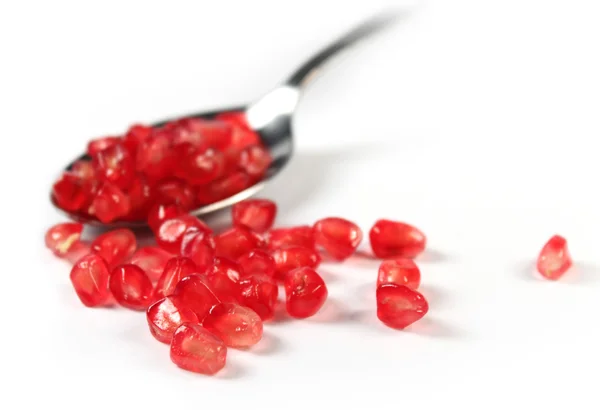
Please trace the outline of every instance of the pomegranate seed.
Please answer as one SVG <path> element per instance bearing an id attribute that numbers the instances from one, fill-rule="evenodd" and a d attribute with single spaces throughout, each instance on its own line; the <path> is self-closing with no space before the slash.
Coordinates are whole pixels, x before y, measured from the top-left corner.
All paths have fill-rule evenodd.
<path id="1" fill-rule="evenodd" d="M 242 149 L 248 146 L 261 144 L 259 136 L 255 132 L 251 130 L 247 121 L 245 113 L 241 112 L 231 112 L 229 113 L 225 113 L 219 114 L 216 118 L 219 120 L 227 122 L 233 125 L 233 132 L 231 146 Z"/>
<path id="2" fill-rule="evenodd" d="M 109 288 L 115 300 L 122 306 L 134 310 L 145 310 L 150 305 L 153 289 L 152 283 L 144 271 L 137 266 L 131 264 L 127 264 L 116 267 L 112 272 L 109 281 Z"/>
<path id="3" fill-rule="evenodd" d="M 259 233 L 263 233 L 270 229 L 274 222 L 277 210 L 277 206 L 273 201 L 261 199 L 253 199 L 240 202 L 234 205 L 232 209 L 233 225 L 247 228 Z"/>
<path id="4" fill-rule="evenodd" d="M 420 270 L 413 260 L 409 259 L 397 259 L 393 260 L 389 260 L 382 262 L 379 268 L 377 283 L 378 286 L 383 284 L 390 283 L 400 285 L 404 285 L 414 290 L 418 288 L 420 284 Z"/>
<path id="5" fill-rule="evenodd" d="M 176 204 L 186 211 L 194 208 L 195 194 L 189 185 L 183 181 L 177 180 L 165 180 L 156 187 L 156 202 L 163 204 Z"/>
<path id="6" fill-rule="evenodd" d="M 114 144 L 109 147 L 97 153 L 93 158 L 93 162 L 94 168 L 99 179 L 113 184 L 121 189 L 127 189 L 133 181 L 135 172 L 133 160 L 126 148 L 121 144 Z"/>
<path id="7" fill-rule="evenodd" d="M 280 248 L 292 247 L 296 247 L 298 246 L 313 249 L 315 249 L 315 240 L 313 228 L 307 225 L 303 226 L 299 226 L 295 227 L 274 229 L 269 232 L 268 246 L 270 250 L 276 250 Z"/>
<path id="8" fill-rule="evenodd" d="M 93 214 L 102 222 L 108 223 L 113 221 L 128 214 L 130 209 L 130 205 L 129 198 L 117 187 L 108 183 L 104 183 L 99 189 L 92 203 Z"/>
<path id="9" fill-rule="evenodd" d="M 130 200 L 130 219 L 138 221 L 142 221 L 147 219 L 149 211 L 154 201 L 154 190 L 144 177 L 136 177 L 133 181 L 127 192 Z"/>
<path id="10" fill-rule="evenodd" d="M 315 243 L 320 246 L 332 257 L 337 260 L 342 260 L 346 259 L 352 255 L 362 240 L 363 235 L 361 229 L 355 224 L 345 219 L 334 217 L 318 220 L 313 227 L 315 234 Z"/>
<path id="11" fill-rule="evenodd" d="M 276 265 L 276 271 L 281 279 L 287 273 L 295 269 L 303 267 L 308 267 L 313 269 L 319 266 L 321 259 L 318 253 L 312 249 L 301 247 L 292 247 L 275 250 L 272 254 Z"/>
<path id="12" fill-rule="evenodd" d="M 171 142 L 169 136 L 163 132 L 157 131 L 139 144 L 136 156 L 136 169 L 146 175 L 152 181 L 158 181 L 169 176 L 172 170 L 174 159 L 171 150 Z"/>
<path id="13" fill-rule="evenodd" d="M 218 201 L 228 198 L 240 192 L 249 187 L 252 183 L 249 176 L 243 172 L 237 171 L 204 186 L 198 187 L 198 191 L 196 199 L 197 203 L 201 205 L 211 204 Z"/>
<path id="14" fill-rule="evenodd" d="M 93 307 L 103 305 L 108 301 L 109 295 L 108 280 L 109 282 L 109 270 L 104 260 L 99 256 L 95 254 L 89 254 L 78 261 L 73 267 L 70 274 L 70 279 L 77 294 L 82 303 L 88 307 Z"/>
<path id="15" fill-rule="evenodd" d="M 263 321 L 273 319 L 278 296 L 278 286 L 274 278 L 266 275 L 256 274 L 251 276 L 243 278 L 239 283 L 240 295 L 240 300 L 243 305 L 251 309 L 258 314 Z"/>
<path id="16" fill-rule="evenodd" d="M 284 286 L 286 294 L 286 310 L 290 316 L 301 319 L 315 315 L 320 309 L 326 301 L 328 295 L 328 291 L 324 281 L 316 271 L 308 267 L 301 267 L 286 274 L 284 282 Z"/>
<path id="17" fill-rule="evenodd" d="M 139 124 L 133 124 L 129 129 L 125 135 L 123 142 L 125 146 L 130 152 L 135 153 L 141 143 L 151 136 L 153 132 L 153 128 L 151 127 Z"/>
<path id="18" fill-rule="evenodd" d="M 79 242 L 83 228 L 82 223 L 63 223 L 52 226 L 47 232 L 45 236 L 45 241 L 46 247 L 50 249 L 54 254 L 60 257 L 65 257 L 74 250 L 74 246 Z"/>
<path id="19" fill-rule="evenodd" d="M 90 182 L 83 179 L 71 172 L 64 172 L 59 180 L 53 185 L 52 196 L 57 205 L 62 209 L 69 211 L 77 211 L 83 209 L 90 200 Z"/>
<path id="20" fill-rule="evenodd" d="M 215 237 L 216 255 L 220 257 L 225 257 L 232 260 L 236 260 L 245 254 L 256 248 L 260 248 L 264 246 L 262 239 L 257 235 L 245 228 L 238 227 L 234 227 L 220 234 Z"/>
<path id="21" fill-rule="evenodd" d="M 179 326 L 186 322 L 199 323 L 198 319 L 192 310 L 183 304 L 180 298 L 172 295 L 159 300 L 151 305 L 147 311 L 147 319 L 151 333 L 159 341 L 167 344 L 171 342 L 173 335 Z"/>
<path id="22" fill-rule="evenodd" d="M 425 298 L 420 293 L 406 286 L 390 283 L 378 285 L 376 293 L 377 305 L 377 316 L 383 323 L 392 328 L 399 329 L 403 329 L 422 318 L 428 311 L 428 304 Z"/>
<path id="23" fill-rule="evenodd" d="M 400 222 L 396 222 L 382 219 L 376 222 L 370 231 L 370 238 L 371 246 L 376 257 L 381 258 L 393 258 L 397 257 L 410 258 L 414 258 L 425 249 L 426 241 L 425 235 L 418 229 L 410 225 Z"/>
<path id="24" fill-rule="evenodd" d="M 157 283 L 154 294 L 154 299 L 157 300 L 163 297 L 171 295 L 174 291 L 177 284 L 184 278 L 198 272 L 196 266 L 190 259 L 183 257 L 174 257 L 167 263 L 163 272 Z"/>
<path id="25" fill-rule="evenodd" d="M 176 121 L 173 126 L 174 138 L 174 144 L 186 143 L 190 143 L 200 148 L 215 148 L 221 150 L 225 148 L 230 144 L 232 136 L 233 128 L 231 124 L 222 121 L 201 119 L 197 118 L 186 118 Z"/>
<path id="26" fill-rule="evenodd" d="M 185 214 L 185 212 L 180 206 L 173 204 L 157 204 L 150 209 L 148 213 L 148 224 L 154 233 L 156 234 L 161 224 L 166 220 L 174 218 Z"/>
<path id="27" fill-rule="evenodd" d="M 79 178 L 86 181 L 92 181 L 95 177 L 95 171 L 91 161 L 83 160 L 77 160 L 71 167 L 70 172 Z"/>
<path id="28" fill-rule="evenodd" d="M 182 245 L 182 241 L 186 232 L 195 231 L 200 231 L 208 234 L 212 233 L 211 229 L 204 223 L 197 218 L 186 214 L 164 221 L 160 226 L 156 234 L 156 240 L 158 245 L 162 248 L 172 253 L 176 254 L 180 252 Z"/>
<path id="29" fill-rule="evenodd" d="M 560 235 L 555 235 L 545 244 L 539 255 L 537 262 L 537 271 L 546 278 L 552 280 L 558 280 L 572 265 L 572 259 L 569 252 L 566 239 Z"/>
<path id="30" fill-rule="evenodd" d="M 121 264 L 128 260 L 132 256 L 136 249 L 137 245 L 135 234 L 130 229 L 117 229 L 100 235 L 91 243 L 91 250 L 103 258 L 109 267 L 113 267 Z"/>
<path id="31" fill-rule="evenodd" d="M 203 185 L 212 182 L 221 176 L 225 167 L 225 158 L 222 152 L 211 149 L 205 150 L 195 150 L 188 154 L 181 157 L 177 169 L 177 175 L 185 179 L 190 185 Z"/>
<path id="32" fill-rule="evenodd" d="M 215 245 L 214 240 L 209 233 L 201 231 L 189 231 L 184 234 L 181 244 L 181 255 L 190 258 L 197 265 L 199 272 L 204 272 L 213 262 L 215 255 Z"/>
<path id="33" fill-rule="evenodd" d="M 259 249 L 256 249 L 251 251 L 247 254 L 240 257 L 237 261 L 241 267 L 244 276 L 249 276 L 257 274 L 263 274 L 271 277 L 275 277 L 276 267 L 274 258 L 268 253 Z"/>
<path id="34" fill-rule="evenodd" d="M 230 123 L 230 124 L 238 126 L 243 128 L 250 129 L 249 123 L 248 123 L 246 115 L 244 112 L 225 112 L 217 115 L 216 118 L 218 120 Z"/>
<path id="35" fill-rule="evenodd" d="M 246 172 L 251 178 L 256 179 L 261 178 L 266 172 L 272 161 L 272 158 L 268 151 L 261 145 L 256 145 L 243 148 L 245 149 L 241 151 L 239 159 L 239 167 Z"/>
<path id="36" fill-rule="evenodd" d="M 239 291 L 238 283 L 242 274 L 240 265 L 232 261 L 225 258 L 220 258 L 218 257 L 214 259 L 214 263 L 207 269 L 205 276 L 207 284 L 217 297 L 220 300 L 226 302 L 237 302 Z"/>
<path id="37" fill-rule="evenodd" d="M 254 345 L 261 340 L 263 332 L 263 325 L 259 316 L 251 309 L 231 303 L 222 303 L 213 307 L 203 321 L 202 326 L 217 336 L 229 347 L 242 348 L 246 348 Z"/>
<path id="38" fill-rule="evenodd" d="M 185 277 L 178 283 L 173 292 L 173 295 L 177 296 L 184 305 L 192 310 L 200 321 L 206 316 L 212 307 L 220 302 L 219 300 L 209 287 L 206 278 L 202 275 L 192 275 Z"/>
<path id="39" fill-rule="evenodd" d="M 87 150 L 87 154 L 92 157 L 98 153 L 120 142 L 122 138 L 114 136 L 108 136 L 110 137 L 105 137 L 92 140 L 88 143 Z"/>
<path id="40" fill-rule="evenodd" d="M 173 255 L 160 248 L 151 246 L 139 248 L 132 256 L 130 262 L 130 263 L 140 267 L 149 277 L 153 281 L 157 281 L 162 274 L 167 263 L 173 256 Z"/>
<path id="41" fill-rule="evenodd" d="M 208 375 L 212 375 L 218 372 L 225 366 L 226 362 L 227 349 L 224 343 L 217 337 L 199 325 L 191 323 L 185 323 L 178 328 L 173 336 L 170 349 L 170 355 L 172 362 L 182 369 L 194 372 Z"/>

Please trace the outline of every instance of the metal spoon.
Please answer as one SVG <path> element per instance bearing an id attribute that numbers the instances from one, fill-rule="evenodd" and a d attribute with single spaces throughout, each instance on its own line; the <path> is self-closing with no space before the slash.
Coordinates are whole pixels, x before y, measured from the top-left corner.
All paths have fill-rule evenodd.
<path id="1" fill-rule="evenodd" d="M 197 216 L 205 215 L 226 208 L 252 196 L 258 192 L 285 167 L 293 153 L 292 115 L 301 95 L 302 91 L 315 76 L 324 63 L 343 50 L 385 27 L 397 19 L 398 13 L 381 13 L 364 22 L 347 33 L 312 57 L 294 72 L 287 80 L 255 102 L 245 107 L 235 107 L 207 112 L 196 113 L 178 117 L 212 118 L 218 114 L 226 112 L 244 112 L 251 127 L 257 132 L 265 146 L 270 150 L 273 160 L 263 180 L 244 190 L 230 197 L 208 205 L 202 206 L 188 213 Z M 90 225 L 109 229 L 123 227 L 138 228 L 146 226 L 146 221 L 117 221 L 106 224 L 92 218 L 79 214 L 66 212 L 57 206 L 51 197 L 51 201 L 55 207 L 69 218 Z M 85 153 L 68 165 L 65 169 L 69 171 L 76 160 L 91 159 Z M 159 127 L 170 121 L 171 119 L 152 124 L 155 127 Z"/>

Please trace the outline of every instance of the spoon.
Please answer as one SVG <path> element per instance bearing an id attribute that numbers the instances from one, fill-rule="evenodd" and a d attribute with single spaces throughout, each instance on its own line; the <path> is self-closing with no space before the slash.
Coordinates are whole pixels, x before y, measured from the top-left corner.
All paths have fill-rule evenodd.
<path id="1" fill-rule="evenodd" d="M 250 127 L 258 134 L 264 145 L 269 151 L 273 159 L 263 179 L 252 186 L 228 198 L 188 211 L 191 215 L 200 216 L 212 213 L 229 207 L 256 194 L 286 166 L 293 154 L 292 114 L 299 101 L 302 92 L 315 77 L 321 67 L 334 56 L 361 40 L 389 25 L 399 16 L 395 13 L 383 13 L 370 18 L 354 28 L 316 54 L 297 69 L 287 80 L 255 102 L 243 107 L 234 107 L 182 116 L 176 118 L 212 118 L 218 114 L 230 112 L 243 112 Z M 139 228 L 147 226 L 146 221 L 117 221 L 109 223 L 103 223 L 88 216 L 68 212 L 58 207 L 50 196 L 54 206 L 69 218 L 93 226 L 110 229 L 127 227 L 132 228 Z M 76 161 L 91 158 L 85 153 L 68 165 L 64 170 L 70 170 Z M 154 127 L 160 127 L 173 119 L 169 119 L 150 125 Z"/>

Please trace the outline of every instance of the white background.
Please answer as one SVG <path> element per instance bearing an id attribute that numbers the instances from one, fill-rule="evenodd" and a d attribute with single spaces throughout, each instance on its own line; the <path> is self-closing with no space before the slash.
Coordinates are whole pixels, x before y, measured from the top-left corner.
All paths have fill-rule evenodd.
<path id="1" fill-rule="evenodd" d="M 148 121 L 218 106 L 248 102 L 267 92 L 321 45 L 389 2 L 366 2 L 203 1 L 163 2 L 5 1 L 0 7 L 0 93 L 2 249 L 0 315 L 0 408 L 9 409 L 55 405 L 65 408 L 287 409 L 332 406 L 354 408 L 521 408 L 529 404 L 598 408 L 600 282 L 598 156 L 600 96 L 600 3 L 590 0 L 436 0 L 403 2 L 412 12 L 401 24 L 338 59 L 305 93 L 295 119 L 298 156 L 264 194 L 280 202 L 280 225 L 310 223 L 323 216 L 340 215 L 357 221 L 366 231 L 377 218 L 384 217 L 412 222 L 428 234 L 430 249 L 419 261 L 431 313 L 404 333 L 387 329 L 376 321 L 373 288 L 378 263 L 360 258 L 321 268 L 332 297 L 315 318 L 266 326 L 264 342 L 251 352 L 230 351 L 228 369 L 214 379 L 182 371 L 169 362 L 168 347 L 154 341 L 147 330 L 144 315 L 120 309 L 86 309 L 79 303 L 68 282 L 69 265 L 52 257 L 42 244 L 46 227 L 63 220 L 47 201 L 50 185 L 60 168 L 83 149 L 87 138 L 123 131 L 133 121 Z M 532 274 L 531 265 L 544 242 L 555 232 L 567 237 L 577 267 L 558 283 L 544 282 Z"/>

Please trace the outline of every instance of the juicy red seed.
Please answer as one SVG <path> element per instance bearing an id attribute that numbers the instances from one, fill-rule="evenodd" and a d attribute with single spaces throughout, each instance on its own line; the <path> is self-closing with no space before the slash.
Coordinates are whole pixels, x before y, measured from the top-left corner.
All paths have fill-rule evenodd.
<path id="1" fill-rule="evenodd" d="M 277 210 L 277 206 L 273 201 L 262 199 L 253 199 L 240 202 L 234 205 L 232 209 L 233 225 L 247 228 L 259 233 L 263 233 L 270 229 L 274 222 Z"/>
<path id="2" fill-rule="evenodd" d="M 182 245 L 182 241 L 186 232 L 194 232 L 198 231 L 207 233 L 208 234 L 212 233 L 211 229 L 204 223 L 194 216 L 188 215 L 182 215 L 180 216 L 166 220 L 161 224 L 156 234 L 156 243 L 162 248 L 172 253 L 176 254 L 180 252 Z"/>
<path id="3" fill-rule="evenodd" d="M 426 300 L 420 293 L 406 286 L 390 283 L 378 285 L 376 293 L 377 305 L 377 316 L 383 323 L 392 328 L 398 329 L 402 329 L 419 320 L 427 313 L 429 308 Z"/>
<path id="4" fill-rule="evenodd" d="M 209 286 L 204 275 L 190 275 L 182 279 L 175 288 L 173 295 L 177 296 L 183 305 L 191 309 L 200 321 L 206 316 L 212 307 L 220 302 Z"/>
<path id="5" fill-rule="evenodd" d="M 215 118 L 229 123 L 233 125 L 233 132 L 231 146 L 242 149 L 248 146 L 261 144 L 260 139 L 257 133 L 251 130 L 246 118 L 245 112 L 232 112 L 230 113 L 224 113 L 220 114 Z"/>
<path id="6" fill-rule="evenodd" d="M 91 243 L 91 250 L 103 258 L 109 267 L 113 267 L 121 264 L 128 260 L 135 252 L 137 245 L 135 234 L 130 229 L 117 229 L 100 235 Z"/>
<path id="7" fill-rule="evenodd" d="M 83 179 L 71 172 L 64 172 L 58 181 L 53 185 L 52 196 L 57 205 L 62 209 L 69 211 L 77 211 L 83 209 L 84 207 L 90 200 L 89 196 L 90 192 L 90 182 Z"/>
<path id="8" fill-rule="evenodd" d="M 250 129 L 245 112 L 225 112 L 217 115 L 216 118 L 218 120 L 223 121 L 243 128 Z"/>
<path id="9" fill-rule="evenodd" d="M 245 228 L 239 227 L 234 227 L 220 234 L 215 237 L 216 255 L 220 257 L 224 257 L 232 260 L 236 260 L 245 254 L 256 248 L 260 248 L 264 246 L 262 239 L 259 236 Z"/>
<path id="10" fill-rule="evenodd" d="M 239 167 L 243 170 L 251 177 L 256 179 L 262 177 L 266 172 L 272 161 L 272 158 L 268 151 L 261 145 L 253 145 L 255 146 L 250 146 L 241 151 L 239 159 Z"/>
<path id="11" fill-rule="evenodd" d="M 160 298 L 171 295 L 174 291 L 178 283 L 184 278 L 193 274 L 198 273 L 196 265 L 190 259 L 183 257 L 174 257 L 167 263 L 162 274 L 157 283 L 154 294 L 154 300 L 160 299 Z"/>
<path id="12" fill-rule="evenodd" d="M 82 179 L 87 181 L 91 180 L 95 178 L 95 171 L 91 161 L 85 160 L 77 160 L 71 167 L 70 172 L 76 176 Z"/>
<path id="13" fill-rule="evenodd" d="M 190 143 L 200 148 L 215 148 L 220 150 L 225 148 L 230 144 L 232 136 L 233 128 L 231 124 L 222 121 L 193 118 L 184 118 L 172 123 L 171 125 L 173 129 L 175 144 L 186 143 Z"/>
<path id="14" fill-rule="evenodd" d="M 115 300 L 124 307 L 135 310 L 145 310 L 150 303 L 153 291 L 152 283 L 144 271 L 135 265 L 130 264 L 126 264 L 117 267 L 112 271 L 109 282 L 109 288 Z"/>
<path id="15" fill-rule="evenodd" d="M 93 158 L 93 163 L 96 174 L 99 179 L 113 184 L 121 189 L 127 189 L 133 181 L 135 175 L 134 162 L 126 148 L 121 144 L 114 144 L 109 147 L 97 153 Z"/>
<path id="16" fill-rule="evenodd" d="M 225 166 L 225 158 L 222 152 L 211 149 L 206 150 L 195 150 L 180 158 L 177 168 L 177 175 L 185 179 L 190 185 L 203 185 L 211 182 L 222 176 Z"/>
<path id="17" fill-rule="evenodd" d="M 537 264 L 537 271 L 546 278 L 552 280 L 557 280 L 572 266 L 573 262 L 568 248 L 566 239 L 560 235 L 555 235 L 545 244 L 538 257 Z"/>
<path id="18" fill-rule="evenodd" d="M 132 220 L 143 221 L 147 219 L 149 211 L 154 201 L 154 191 L 153 186 L 149 184 L 147 180 L 143 177 L 136 177 L 133 181 L 127 192 L 130 200 L 130 215 Z"/>
<path id="19" fill-rule="evenodd" d="M 249 276 L 257 274 L 263 274 L 274 278 L 276 271 L 275 259 L 268 253 L 259 249 L 255 249 L 240 257 L 237 262 L 242 267 L 243 276 Z"/>
<path id="20" fill-rule="evenodd" d="M 419 287 L 421 275 L 418 267 L 412 259 L 396 259 L 394 260 L 388 260 L 381 263 L 378 273 L 377 286 L 382 285 L 387 283 L 391 283 L 399 285 L 404 285 L 414 290 L 415 290 Z"/>
<path id="21" fill-rule="evenodd" d="M 376 257 L 381 258 L 393 258 L 397 257 L 410 258 L 414 258 L 425 249 L 426 241 L 426 237 L 419 229 L 407 224 L 383 219 L 377 221 L 371 229 L 369 234 L 372 249 Z"/>
<path id="22" fill-rule="evenodd" d="M 261 340 L 263 332 L 263 325 L 259 316 L 252 309 L 231 303 L 222 303 L 213 307 L 203 321 L 202 326 L 220 338 L 229 347 L 242 348 L 246 348 L 254 345 Z"/>
<path id="23" fill-rule="evenodd" d="M 252 182 L 249 176 L 243 172 L 237 171 L 233 173 L 208 184 L 204 186 L 198 187 L 198 190 L 196 198 L 197 203 L 201 205 L 211 204 L 218 201 L 228 198 L 238 193 L 251 186 Z"/>
<path id="24" fill-rule="evenodd" d="M 78 297 L 85 306 L 92 307 L 103 305 L 108 301 L 109 295 L 108 280 L 109 282 L 109 270 L 104 260 L 99 256 L 95 254 L 89 254 L 78 261 L 73 267 L 70 274 L 70 279 Z"/>
<path id="25" fill-rule="evenodd" d="M 121 142 L 121 137 L 110 136 L 109 137 L 105 137 L 92 140 L 88 143 L 87 150 L 88 155 L 93 157 L 98 153 L 120 142 Z"/>
<path id="26" fill-rule="evenodd" d="M 169 176 L 172 170 L 174 160 L 171 149 L 171 142 L 169 137 L 164 132 L 157 131 L 139 144 L 136 155 L 136 169 L 146 175 L 152 181 L 158 181 Z"/>
<path id="27" fill-rule="evenodd" d="M 315 315 L 320 309 L 326 301 L 328 295 L 328 291 L 324 281 L 316 271 L 308 267 L 304 267 L 293 270 L 285 275 L 284 285 L 286 296 L 286 310 L 290 316 L 301 319 Z"/>
<path id="28" fill-rule="evenodd" d="M 173 255 L 160 248 L 151 246 L 139 248 L 132 256 L 130 262 L 130 263 L 140 267 L 149 277 L 153 281 L 157 281 L 162 274 L 167 263 L 173 256 Z"/>
<path id="29" fill-rule="evenodd" d="M 179 297 L 172 295 L 159 300 L 150 306 L 147 311 L 147 319 L 151 333 L 159 341 L 167 344 L 171 342 L 173 335 L 179 326 L 186 322 L 199 323 L 198 319 L 192 310 L 183 304 Z"/>
<path id="30" fill-rule="evenodd" d="M 275 250 L 281 248 L 297 246 L 313 249 L 315 248 L 315 240 L 313 228 L 310 226 L 305 225 L 295 227 L 274 229 L 269 232 L 268 246 L 270 250 Z"/>
<path id="31" fill-rule="evenodd" d="M 73 264 L 77 262 L 83 257 L 91 253 L 91 249 L 89 244 L 79 241 L 73 244 L 69 251 L 65 256 L 66 260 L 67 260 Z"/>
<path id="32" fill-rule="evenodd" d="M 166 204 L 176 204 L 186 211 L 194 208 L 195 194 L 193 190 L 186 182 L 178 180 L 166 180 L 156 186 L 156 199 L 157 203 Z"/>
<path id="33" fill-rule="evenodd" d="M 185 212 L 180 206 L 173 204 L 156 204 L 149 210 L 147 218 L 148 220 L 148 224 L 154 233 L 156 233 L 162 223 L 166 220 L 174 218 L 185 214 Z"/>
<path id="34" fill-rule="evenodd" d="M 181 243 L 181 249 L 180 251 L 181 255 L 189 258 L 195 263 L 200 272 L 204 272 L 213 263 L 215 255 L 215 245 L 213 237 L 209 233 L 201 231 L 189 231 L 185 233 Z"/>
<path id="35" fill-rule="evenodd" d="M 342 260 L 346 259 L 352 255 L 362 240 L 363 235 L 361 229 L 355 224 L 350 221 L 341 218 L 332 217 L 318 220 L 313 227 L 315 234 L 315 244 L 323 248 L 331 257 L 338 260 Z"/>
<path id="36" fill-rule="evenodd" d="M 269 320 L 274 317 L 278 294 L 278 286 L 274 278 L 266 275 L 256 274 L 251 276 L 243 278 L 239 283 L 240 295 L 240 302 L 245 306 L 251 309 L 258 314 L 263 321 Z"/>
<path id="37" fill-rule="evenodd" d="M 314 269 L 319 266 L 321 259 L 318 253 L 312 249 L 301 247 L 291 247 L 276 250 L 272 254 L 276 267 L 276 271 L 280 278 L 281 278 L 287 273 L 297 268 L 306 267 Z"/>
<path id="38" fill-rule="evenodd" d="M 129 198 L 116 186 L 105 182 L 98 191 L 91 205 L 93 213 L 101 222 L 108 223 L 120 218 L 128 214 L 130 209 L 130 205 Z"/>
<path id="39" fill-rule="evenodd" d="M 170 357 L 173 363 L 185 370 L 208 375 L 212 375 L 218 372 L 225 366 L 226 362 L 227 349 L 224 343 L 216 336 L 198 324 L 190 323 L 185 323 L 177 329 L 172 338 L 170 349 Z"/>
<path id="40" fill-rule="evenodd" d="M 45 241 L 46 247 L 50 249 L 54 254 L 60 257 L 65 257 L 74 250 L 74 246 L 80 241 L 81 234 L 84 226 L 80 223 L 62 223 L 52 226 L 47 232 L 45 236 Z"/>
<path id="41" fill-rule="evenodd" d="M 133 124 L 129 129 L 125 135 L 123 143 L 127 148 L 130 152 L 135 153 L 141 143 L 151 136 L 153 132 L 153 128 L 151 127 L 139 124 Z"/>
<path id="42" fill-rule="evenodd" d="M 228 259 L 218 257 L 214 259 L 214 263 L 207 270 L 205 276 L 207 284 L 217 297 L 224 302 L 237 302 L 238 298 L 239 290 L 238 284 L 242 273 L 240 265 Z"/>

